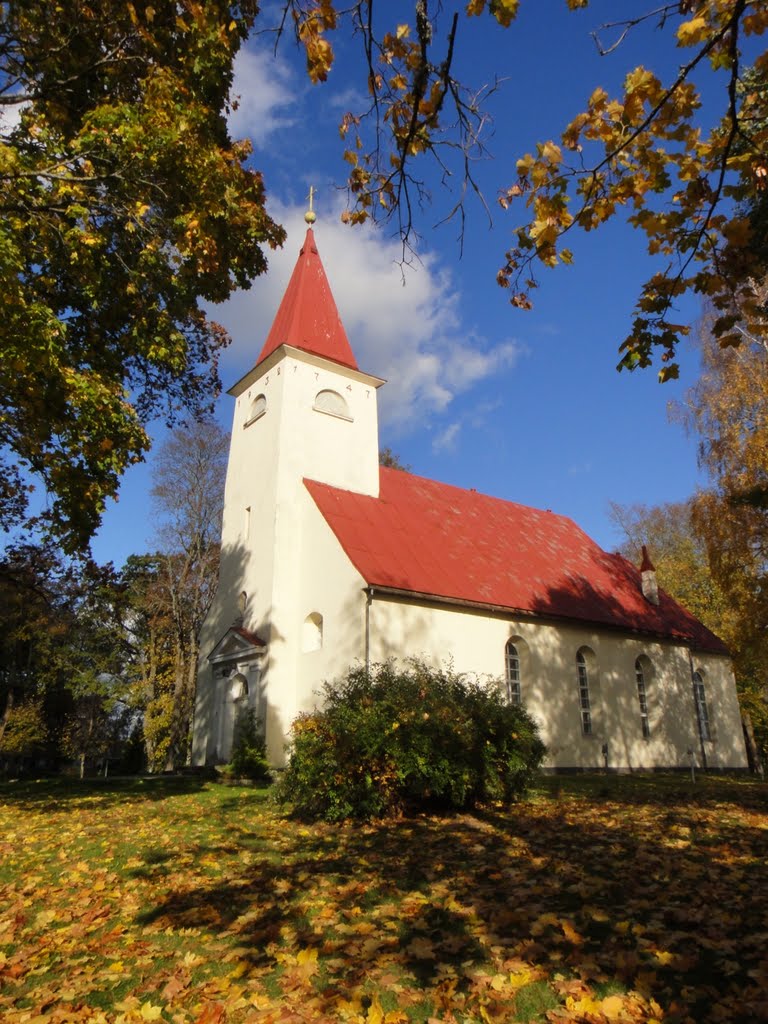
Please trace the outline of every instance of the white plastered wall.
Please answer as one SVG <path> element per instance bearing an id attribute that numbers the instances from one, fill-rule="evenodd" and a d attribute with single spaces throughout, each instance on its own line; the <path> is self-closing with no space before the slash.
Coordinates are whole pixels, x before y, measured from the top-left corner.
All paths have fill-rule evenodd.
<path id="1" fill-rule="evenodd" d="M 688 648 L 683 645 L 570 624 L 549 624 L 377 595 L 370 609 L 370 656 L 373 663 L 406 654 L 422 657 L 437 665 L 451 660 L 456 671 L 472 673 L 503 683 L 505 667 L 504 654 L 507 641 L 512 638 L 521 656 L 521 682 L 523 701 L 539 725 L 549 751 L 546 766 L 562 768 L 603 768 L 603 743 L 608 743 L 609 767 L 623 769 L 688 766 L 688 749 L 694 749 L 697 763 L 722 768 L 743 768 L 747 763 L 731 665 L 726 657 L 693 653 L 693 667 L 703 673 L 714 740 L 700 746 Z M 576 655 L 580 648 L 588 648 L 594 655 L 590 677 L 593 731 L 591 737 L 582 734 Z M 654 671 L 645 673 L 651 736 L 643 738 L 634 662 L 641 654 L 647 656 Z"/>
<path id="2" fill-rule="evenodd" d="M 366 605 L 364 580 L 350 562 L 306 489 L 303 512 L 301 579 L 294 627 L 300 635 L 308 616 L 322 615 L 322 645 L 312 650 L 310 644 L 300 643 L 296 667 L 297 693 L 297 712 L 307 711 L 318 705 L 319 691 L 323 682 L 338 679 L 354 664 L 365 660 L 365 619 Z"/>
<path id="3" fill-rule="evenodd" d="M 303 483 L 305 477 L 364 494 L 379 494 L 377 388 L 383 381 L 284 345 L 235 386 L 236 403 L 226 483 L 220 579 L 215 601 L 202 631 L 193 757 L 200 764 L 210 750 L 218 716 L 217 691 L 207 660 L 208 654 L 235 620 L 266 642 L 267 652 L 260 669 L 270 758 L 279 763 L 291 721 L 306 705 L 306 668 L 302 645 L 306 601 L 302 593 L 306 566 L 316 558 L 310 540 L 304 536 L 309 498 Z M 339 396 L 328 403 L 327 391 Z M 245 611 L 241 612 L 241 595 L 245 595 Z M 326 653 L 314 662 L 325 663 Z"/>

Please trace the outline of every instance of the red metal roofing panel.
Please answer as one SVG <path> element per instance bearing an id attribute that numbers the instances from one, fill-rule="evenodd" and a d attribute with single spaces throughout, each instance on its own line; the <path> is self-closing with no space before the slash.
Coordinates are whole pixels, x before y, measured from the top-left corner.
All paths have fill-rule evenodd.
<path id="1" fill-rule="evenodd" d="M 568 518 L 422 478 L 403 471 L 381 467 L 379 498 L 342 490 L 312 480 L 304 483 L 344 550 L 368 584 L 474 604 L 483 604 L 544 616 L 563 617 L 685 640 L 701 650 L 728 653 L 721 641 L 661 590 L 658 608 L 643 598 L 639 570 L 620 556 L 605 552 Z"/>
<path id="2" fill-rule="evenodd" d="M 357 370 L 357 364 L 342 323 L 310 228 L 307 233 L 295 267 L 272 326 L 257 361 L 257 365 L 284 343 Z"/>

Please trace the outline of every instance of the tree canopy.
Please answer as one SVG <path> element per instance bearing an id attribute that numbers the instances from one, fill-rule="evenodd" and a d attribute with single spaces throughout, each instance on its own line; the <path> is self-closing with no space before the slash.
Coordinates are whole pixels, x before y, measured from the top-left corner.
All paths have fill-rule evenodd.
<path id="1" fill-rule="evenodd" d="M 717 313 L 703 317 L 698 336 L 703 373 L 677 413 L 699 438 L 699 460 L 709 477 L 709 484 L 687 502 L 655 507 L 613 508 L 614 518 L 623 530 L 635 556 L 640 543 L 648 542 L 661 584 L 725 641 L 732 653 L 742 709 L 747 711 L 764 758 L 768 749 L 768 643 L 764 626 L 768 615 L 766 567 L 768 563 L 768 422 L 768 353 L 765 340 L 750 334 L 744 321 L 736 321 L 743 338 L 740 346 L 722 351 L 712 328 Z M 765 284 L 755 289 L 762 298 L 767 293 Z"/>
<path id="2" fill-rule="evenodd" d="M 125 590 L 111 565 L 99 566 L 89 560 L 69 560 L 49 544 L 20 544 L 6 549 L 0 558 L 0 614 L 4 625 L 0 648 L 0 754 L 21 757 L 44 753 L 49 765 L 55 764 L 63 746 L 83 764 L 87 755 L 107 752 L 121 724 L 115 713 L 117 704 L 127 711 L 123 672 L 132 654 L 123 629 Z"/>
<path id="3" fill-rule="evenodd" d="M 142 664 L 153 672 L 153 649 L 161 636 L 165 644 L 166 672 L 144 677 L 148 698 L 147 713 L 157 732 L 162 734 L 167 768 L 185 762 L 190 735 L 196 688 L 200 630 L 213 600 L 218 582 L 221 525 L 229 434 L 212 420 L 185 424 L 166 439 L 153 460 L 153 501 L 158 519 L 160 548 L 153 561 L 142 598 L 136 605 L 143 622 L 146 655 Z"/>
<path id="4" fill-rule="evenodd" d="M 700 461 L 709 474 L 712 486 L 695 497 L 692 520 L 707 549 L 713 578 L 724 595 L 737 630 L 733 649 L 743 698 L 750 707 L 754 719 L 761 719 L 764 733 L 768 733 L 768 639 L 765 628 L 768 612 L 768 351 L 765 340 L 746 333 L 740 348 L 721 352 L 706 319 L 700 339 L 703 372 L 697 384 L 690 390 L 684 414 L 689 427 L 700 436 Z M 767 289 L 764 284 L 758 291 L 764 297 Z"/>
<path id="5" fill-rule="evenodd" d="M 515 179 L 504 185 L 498 202 L 520 219 L 498 275 L 499 285 L 510 288 L 512 305 L 529 309 L 539 268 L 571 263 L 574 255 L 565 240 L 576 227 L 588 232 L 620 214 L 646 235 L 649 254 L 660 258 L 660 267 L 643 286 L 629 334 L 621 345 L 621 368 L 647 367 L 660 350 L 662 380 L 677 376 L 676 346 L 690 328 L 675 316 L 676 301 L 687 291 L 708 297 L 719 313 L 712 329 L 722 346 L 740 345 L 741 334 L 733 328 L 738 315 L 747 318 L 752 333 L 765 333 L 768 318 L 752 283 L 763 276 L 768 255 L 759 226 L 765 221 L 768 178 L 768 53 L 760 51 L 756 40 L 768 30 L 768 7 L 757 0 L 674 0 L 652 5 L 640 2 L 594 35 L 602 53 L 617 49 L 629 34 L 653 26 L 680 49 L 680 65 L 667 82 L 644 65 L 628 69 L 621 94 L 612 97 L 598 83 L 581 112 L 563 129 L 559 140 L 544 141 L 518 160 Z M 366 108 L 346 114 L 341 125 L 350 169 L 348 222 L 397 216 L 405 241 L 412 233 L 414 205 L 426 198 L 420 168 L 431 156 L 444 180 L 456 174 L 464 184 L 453 212 L 464 217 L 464 195 L 478 190 L 471 162 L 483 153 L 487 87 L 472 93 L 454 76 L 454 56 L 461 44 L 461 18 L 489 16 L 506 29 L 516 20 L 520 0 L 472 0 L 462 5 L 415 0 L 411 20 L 397 23 L 390 7 L 362 0 L 345 7 L 327 0 L 289 0 L 282 6 L 306 52 L 308 72 L 313 81 L 325 80 L 336 56 L 329 38 L 349 17 L 364 48 L 369 99 Z M 697 77 L 707 65 L 719 77 L 705 104 Z M 570 10 L 589 7 L 589 0 L 564 0 Z"/>
<path id="6" fill-rule="evenodd" d="M 32 476 L 41 481 L 51 500 L 42 517 L 70 550 L 84 546 L 97 526 L 107 498 L 116 494 L 121 473 L 149 449 L 146 426 L 152 418 L 208 408 L 218 389 L 217 356 L 227 339 L 223 330 L 207 319 L 200 300 L 220 302 L 266 269 L 265 246 L 280 244 L 285 233 L 267 216 L 262 176 L 245 165 L 251 147 L 230 140 L 226 118 L 234 57 L 256 18 L 257 2 L 157 0 L 151 5 L 63 0 L 54 7 L 40 0 L 0 4 L 0 281 L 5 306 L 0 331 L 0 455 L 4 480 L 0 492 L 0 521 L 5 526 L 25 516 Z"/>
<path id="7" fill-rule="evenodd" d="M 0 5 L 0 270 L 5 313 L 0 329 L 0 526 L 28 517 L 30 489 L 41 481 L 48 500 L 41 518 L 71 551 L 87 545 L 127 466 L 145 457 L 152 418 L 199 413 L 218 393 L 217 357 L 228 337 L 206 315 L 200 303 L 222 301 L 266 269 L 265 247 L 281 244 L 285 234 L 266 212 L 262 176 L 248 164 L 250 144 L 231 140 L 226 116 L 232 108 L 233 60 L 258 19 L 257 0 L 156 0 L 151 4 L 62 0 L 53 8 L 40 0 L 11 0 Z M 642 290 L 619 366 L 645 367 L 660 353 L 662 379 L 677 375 L 676 346 L 689 329 L 673 311 L 686 291 L 706 296 L 717 312 L 712 331 L 722 347 L 741 344 L 740 320 L 754 337 L 765 334 L 768 314 L 754 284 L 768 268 L 764 226 L 768 217 L 768 54 L 761 51 L 768 10 L 759 0 L 670 0 L 655 6 L 640 0 L 596 38 L 605 51 L 617 49 L 628 35 L 654 27 L 679 48 L 681 63 L 668 82 L 644 66 L 629 69 L 619 96 L 598 86 L 557 140 L 543 141 L 518 161 L 514 180 L 502 182 L 499 203 L 519 221 L 497 276 L 517 308 L 530 307 L 539 269 L 573 261 L 567 242 L 576 227 L 589 231 L 622 214 L 646 236 L 649 253 L 661 262 Z M 292 32 L 306 54 L 308 78 L 321 83 L 330 73 L 345 27 L 361 47 L 368 99 L 341 119 L 343 154 L 349 166 L 347 222 L 395 217 L 407 245 L 431 160 L 440 179 L 461 181 L 452 213 L 463 220 L 466 196 L 480 191 L 472 168 L 484 149 L 487 99 L 495 79 L 473 92 L 454 71 L 465 19 L 485 18 L 513 32 L 520 0 L 478 0 L 387 5 L 370 0 L 282 0 L 278 33 Z M 588 0 L 565 0 L 562 12 L 588 7 Z M 708 67 L 715 87 L 703 92 L 698 81 Z M 260 14 L 257 28 L 271 26 Z"/>

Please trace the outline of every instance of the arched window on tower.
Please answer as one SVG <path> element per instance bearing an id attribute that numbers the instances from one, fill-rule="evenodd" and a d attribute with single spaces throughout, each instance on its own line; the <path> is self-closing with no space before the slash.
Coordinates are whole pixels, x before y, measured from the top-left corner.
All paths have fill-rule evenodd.
<path id="1" fill-rule="evenodd" d="M 264 394 L 259 394 L 251 402 L 247 418 L 244 424 L 245 428 L 265 414 L 267 406 L 266 398 Z"/>
<path id="2" fill-rule="evenodd" d="M 325 389 L 318 392 L 315 398 L 313 408 L 317 411 L 339 418 L 352 422 L 352 420 L 347 403 L 344 397 L 334 390 L 329 389 Z"/>

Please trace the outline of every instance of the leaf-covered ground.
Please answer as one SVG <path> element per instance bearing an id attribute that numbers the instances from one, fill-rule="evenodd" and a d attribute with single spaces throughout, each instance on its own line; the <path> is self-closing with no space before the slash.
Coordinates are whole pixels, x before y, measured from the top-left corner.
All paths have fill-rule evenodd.
<path id="1" fill-rule="evenodd" d="M 742 782 L 609 778 L 549 781 L 513 812 L 402 820 L 368 826 L 305 826 L 279 814 L 263 791 L 190 781 L 8 784 L 0 788 L 0 1019 L 5 1024 L 72 1021 L 204 1024 L 320 1021 L 381 1024 L 420 1022 L 602 1021 L 733 1022 L 768 1020 L 768 787 Z"/>

